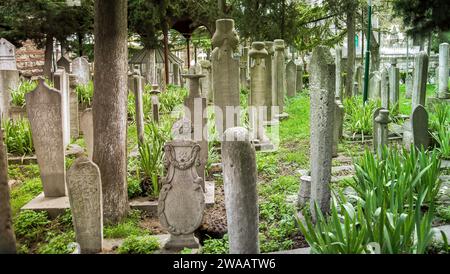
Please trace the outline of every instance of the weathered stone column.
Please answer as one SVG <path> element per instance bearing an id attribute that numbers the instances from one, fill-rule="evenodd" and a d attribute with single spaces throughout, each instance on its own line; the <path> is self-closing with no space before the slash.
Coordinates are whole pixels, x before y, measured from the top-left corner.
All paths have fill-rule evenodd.
<path id="1" fill-rule="evenodd" d="M 399 87 L 400 73 L 399 69 L 396 65 L 397 63 L 397 59 L 392 57 L 391 62 L 391 66 L 389 70 L 389 100 L 391 105 L 394 106 L 396 112 L 399 108 Z"/>
<path id="2" fill-rule="evenodd" d="M 296 91 L 297 83 L 296 85 L 297 77 L 297 67 L 294 61 L 292 60 L 291 60 L 287 63 L 286 68 L 286 76 L 287 92 L 287 96 L 289 97 L 293 97 L 296 95 Z"/>
<path id="3" fill-rule="evenodd" d="M 77 242 L 80 246 L 81 252 L 83 254 L 97 253 L 102 251 L 103 229 L 103 221 L 102 198 L 101 182 L 100 171 L 97 165 L 85 157 L 81 157 L 75 160 L 68 172 L 67 179 L 67 184 L 70 204 L 74 228 Z"/>
<path id="4" fill-rule="evenodd" d="M 267 108 L 267 114 L 265 118 L 269 125 L 271 123 L 270 122 L 274 120 L 274 116 L 275 114 L 273 110 L 273 105 L 274 107 L 275 103 L 273 100 L 274 99 L 273 80 L 273 70 L 272 72 L 273 66 L 272 68 L 273 63 L 274 49 L 273 42 L 269 41 L 265 41 L 265 48 L 268 54 L 265 58 L 266 72 L 265 70 L 266 76 L 265 75 L 266 81 L 266 93 L 265 100 Z"/>
<path id="5" fill-rule="evenodd" d="M 341 100 L 343 99 L 342 94 L 342 75 L 341 73 L 342 69 L 341 65 L 342 55 L 342 50 L 340 47 L 336 47 L 335 52 L 335 62 L 336 66 L 335 79 L 336 84 L 335 85 L 336 90 L 335 95 L 336 99 Z"/>
<path id="6" fill-rule="evenodd" d="M 391 121 L 389 117 L 389 110 L 387 109 L 377 109 L 379 110 L 375 111 L 379 113 L 373 115 L 377 115 L 374 120 L 374 125 L 373 140 L 374 150 L 377 154 L 380 159 L 382 156 L 383 147 L 387 146 L 388 144 L 388 125 Z"/>
<path id="7" fill-rule="evenodd" d="M 85 141 L 88 156 L 92 161 L 94 142 L 93 121 L 92 108 L 87 108 L 81 113 L 80 118 L 80 128 L 83 133 L 83 137 Z"/>
<path id="8" fill-rule="evenodd" d="M 63 134 L 62 95 L 59 91 L 46 85 L 44 79 L 40 78 L 37 88 L 30 93 L 25 94 L 28 118 L 30 122 L 33 142 L 40 171 L 40 175 L 43 187 L 45 197 L 59 197 L 66 196 L 65 163 L 65 154 Z"/>
<path id="9" fill-rule="evenodd" d="M 200 80 L 201 92 L 202 97 L 204 97 L 208 99 L 208 101 L 212 102 L 213 100 L 212 88 L 211 69 L 211 62 L 207 60 L 202 60 L 199 62 L 201 66 L 201 73 L 199 73 L 206 76 Z"/>
<path id="10" fill-rule="evenodd" d="M 449 44 L 447 43 L 442 43 L 439 47 L 439 81 L 438 98 L 440 98 L 445 99 L 450 98 L 450 94 L 448 89 L 449 67 L 448 63 L 449 57 Z"/>
<path id="11" fill-rule="evenodd" d="M 69 82 L 69 75 L 65 72 L 64 68 L 58 68 L 54 74 L 54 85 L 57 90 L 59 90 L 62 96 L 62 111 L 61 109 L 63 124 L 63 130 L 64 148 L 70 143 L 70 105 Z"/>
<path id="12" fill-rule="evenodd" d="M 406 87 L 405 98 L 410 99 L 411 99 L 412 95 L 413 88 L 413 84 L 414 68 L 411 76 L 409 73 L 406 77 L 405 84 Z"/>
<path id="13" fill-rule="evenodd" d="M 159 96 L 160 92 L 158 89 L 158 84 L 154 84 L 152 85 L 152 89 L 150 92 L 151 96 L 152 112 L 152 119 L 155 123 L 159 124 L 159 99 L 158 94 Z"/>
<path id="14" fill-rule="evenodd" d="M 248 84 L 247 79 L 248 73 L 249 49 L 248 47 L 244 47 L 243 49 L 242 47 L 242 54 L 240 58 L 240 88 L 243 89 L 248 89 Z"/>
<path id="15" fill-rule="evenodd" d="M 428 71 L 428 56 L 426 52 L 422 51 L 415 55 L 414 61 L 415 63 L 413 83 L 412 98 L 412 110 L 418 105 L 425 106 L 426 94 L 426 90 Z"/>
<path id="16" fill-rule="evenodd" d="M 222 145 L 222 154 L 224 181 L 225 203 L 226 208 L 229 240 L 230 254 L 254 254 L 259 253 L 258 229 L 259 213 L 258 209 L 257 178 L 255 151 L 254 147 L 250 143 L 248 131 L 245 128 L 229 128 L 225 133 L 225 139 Z"/>
<path id="17" fill-rule="evenodd" d="M 143 90 L 142 83 L 143 77 L 136 74 L 132 76 L 133 80 L 133 87 L 135 102 L 135 115 L 138 139 L 139 146 L 140 145 L 144 143 L 144 121 L 143 100 Z"/>
<path id="18" fill-rule="evenodd" d="M 304 65 L 301 64 L 297 65 L 297 75 L 296 86 L 296 90 L 297 92 L 301 92 L 303 89 L 303 66 Z"/>
<path id="19" fill-rule="evenodd" d="M 355 77 L 354 81 L 355 85 L 357 88 L 354 88 L 353 92 L 353 96 L 358 96 L 356 95 L 363 93 L 359 91 L 359 90 L 363 88 L 363 67 L 360 65 L 358 65 L 355 69 Z"/>
<path id="20" fill-rule="evenodd" d="M 386 68 L 384 68 L 381 72 L 381 107 L 385 109 L 389 110 L 389 106 L 390 102 L 389 103 L 390 95 L 389 76 L 388 72 Z"/>
<path id="21" fill-rule="evenodd" d="M 282 118 L 288 115 L 284 113 L 284 109 L 285 87 L 284 59 L 285 59 L 284 53 L 285 47 L 284 40 L 278 39 L 274 41 L 274 48 L 275 52 L 274 55 L 273 72 L 274 76 L 273 81 L 275 98 L 274 103 L 279 109 L 279 113 L 276 117 Z"/>
<path id="22" fill-rule="evenodd" d="M 72 74 L 69 74 L 69 95 L 70 117 L 70 134 L 71 138 L 75 139 L 79 138 L 79 116 L 78 111 L 79 113 L 79 108 L 78 95 L 76 91 L 76 76 Z"/>
<path id="23" fill-rule="evenodd" d="M 214 48 L 212 55 L 213 84 L 216 126 L 220 141 L 222 139 L 223 133 L 226 129 L 238 125 L 239 121 L 240 98 L 239 81 L 239 60 L 233 58 L 233 53 L 236 49 L 239 42 L 239 39 L 234 27 L 234 21 L 231 19 L 220 19 L 216 21 L 216 31 L 212 39 L 212 44 Z"/>
<path id="24" fill-rule="evenodd" d="M 1 127 L 1 118 L 0 121 L 0 254 L 16 254 L 16 243 L 15 236 L 12 225 L 12 219 L 10 203 L 10 195 L 8 181 L 8 172 L 7 151 L 3 141 L 3 131 Z"/>
<path id="25" fill-rule="evenodd" d="M 207 121 L 207 117 L 203 117 L 206 112 L 207 105 L 206 98 L 201 96 L 199 87 L 200 83 L 200 79 L 205 77 L 205 75 L 193 74 L 183 74 L 182 77 L 189 79 L 189 94 L 184 103 L 185 105 L 185 112 L 186 118 L 190 121 L 192 128 L 191 139 L 200 145 L 199 159 L 199 163 L 196 168 L 197 169 L 197 173 L 203 180 L 202 187 L 205 192 L 205 171 L 208 158 Z"/>
<path id="26" fill-rule="evenodd" d="M 72 62 L 72 74 L 75 74 L 77 78 L 77 84 L 87 85 L 90 80 L 90 66 L 88 60 L 84 57 L 76 57 Z"/>
<path id="27" fill-rule="evenodd" d="M 330 191 L 329 184 L 331 180 L 332 146 L 334 121 L 335 101 L 335 66 L 329 48 L 324 46 L 314 48 L 310 64 L 310 82 L 311 86 L 310 103 L 310 117 L 315 117 L 310 120 L 310 152 L 311 174 L 311 209 L 315 208 L 313 203 L 317 203 L 319 209 L 326 214 L 330 209 Z M 313 218 L 316 217 L 314 210 L 312 210 Z"/>
<path id="28" fill-rule="evenodd" d="M 373 72 L 372 71 L 369 77 L 369 86 L 368 97 L 372 99 L 376 99 L 381 97 L 381 76 L 380 72 L 376 71 Z"/>
<path id="29" fill-rule="evenodd" d="M 412 136 L 414 145 L 418 150 L 422 147 L 427 150 L 430 140 L 428 132 L 428 113 L 425 108 L 421 105 L 417 105 L 413 110 L 410 120 L 411 120 Z"/>
<path id="30" fill-rule="evenodd" d="M 173 84 L 176 85 L 180 85 L 180 81 L 179 66 L 177 63 L 173 63 L 172 65 L 173 73 Z"/>

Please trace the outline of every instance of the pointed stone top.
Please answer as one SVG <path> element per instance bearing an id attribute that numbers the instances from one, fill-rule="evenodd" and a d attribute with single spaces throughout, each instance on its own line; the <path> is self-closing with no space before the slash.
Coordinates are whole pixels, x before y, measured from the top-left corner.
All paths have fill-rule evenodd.
<path id="1" fill-rule="evenodd" d="M 15 46 L 7 40 L 3 38 L 0 38 L 0 70 L 17 70 L 16 62 L 15 57 Z"/>

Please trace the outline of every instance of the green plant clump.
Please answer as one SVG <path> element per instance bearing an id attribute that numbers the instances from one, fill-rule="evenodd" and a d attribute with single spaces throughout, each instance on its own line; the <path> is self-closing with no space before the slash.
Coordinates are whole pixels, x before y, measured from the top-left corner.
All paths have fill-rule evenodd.
<path id="1" fill-rule="evenodd" d="M 24 119 L 16 121 L 10 120 L 6 120 L 3 122 L 3 126 L 5 134 L 5 143 L 7 147 L 9 153 L 16 155 L 30 155 L 34 153 L 34 147 L 33 143 L 31 130 L 30 125 L 28 121 Z"/>
<path id="2" fill-rule="evenodd" d="M 46 212 L 35 211 L 29 210 L 24 210 L 17 215 L 14 219 L 14 229 L 16 236 L 21 238 L 26 241 L 34 241 L 44 233 L 46 226 L 50 224 L 50 221 L 48 220 L 48 216 Z"/>
<path id="3" fill-rule="evenodd" d="M 16 89 L 12 90 L 11 91 L 11 101 L 12 105 L 19 107 L 24 107 L 26 103 L 25 100 L 25 94 L 35 89 L 37 85 L 38 84 L 34 81 L 28 80 L 30 81 L 22 81 Z"/>
<path id="4" fill-rule="evenodd" d="M 39 246 L 37 253 L 42 254 L 69 254 L 74 252 L 76 245 L 70 243 L 75 243 L 75 235 L 74 231 L 70 231 L 62 233 L 49 232 L 47 235 L 46 240 L 48 243 Z"/>
<path id="5" fill-rule="evenodd" d="M 87 106 L 91 106 L 92 104 L 94 90 L 94 86 L 93 81 L 90 81 L 86 84 L 81 84 L 76 86 L 76 89 L 75 89 L 78 96 L 78 100 L 80 104 L 83 104 Z"/>
<path id="6" fill-rule="evenodd" d="M 159 244 L 157 239 L 153 236 L 146 235 L 144 236 L 139 236 L 133 235 L 126 238 L 123 243 L 118 249 L 118 253 L 121 254 L 152 254 L 154 251 L 159 249 Z"/>

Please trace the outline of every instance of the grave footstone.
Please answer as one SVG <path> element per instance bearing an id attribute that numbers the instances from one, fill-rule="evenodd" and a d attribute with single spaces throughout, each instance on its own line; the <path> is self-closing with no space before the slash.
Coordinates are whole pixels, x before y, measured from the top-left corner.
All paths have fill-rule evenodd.
<path id="1" fill-rule="evenodd" d="M 442 43 L 439 47 L 439 77 L 438 98 L 446 99 L 450 98 L 450 95 L 448 87 L 449 69 L 449 44 L 447 43 Z"/>
<path id="2" fill-rule="evenodd" d="M 391 66 L 389 70 L 389 99 L 390 103 L 394 108 L 395 112 L 399 110 L 399 89 L 400 73 L 399 69 L 396 65 L 397 63 L 397 59 L 392 57 L 391 62 Z"/>
<path id="3" fill-rule="evenodd" d="M 77 242 L 80 246 L 81 254 L 97 253 L 102 251 L 103 227 L 102 195 L 100 171 L 97 165 L 85 157 L 81 157 L 75 160 L 68 172 L 67 177 L 67 184 L 73 223 Z"/>
<path id="4" fill-rule="evenodd" d="M 164 163 L 167 170 L 166 176 L 162 179 L 162 187 L 158 202 L 158 213 L 161 224 L 170 234 L 170 239 L 164 244 L 164 249 L 173 250 L 181 250 L 184 248 L 199 248 L 199 241 L 194 236 L 194 232 L 202 223 L 205 205 L 204 193 L 202 189 L 202 178 L 198 176 L 195 166 L 199 159 L 200 146 L 193 141 L 185 140 L 175 140 L 166 144 L 164 148 Z"/>
<path id="5" fill-rule="evenodd" d="M 246 128 L 229 128 L 225 133 L 225 139 L 222 145 L 225 203 L 227 218 L 229 241 L 229 254 L 254 254 L 259 253 L 258 228 L 259 213 L 258 208 L 257 178 L 255 150 L 249 140 L 250 136 Z"/>
<path id="6" fill-rule="evenodd" d="M 87 85 L 90 80 L 90 66 L 88 60 L 84 57 L 76 57 L 72 62 L 72 73 L 76 75 L 77 77 L 77 82 L 78 84 Z"/>
<path id="7" fill-rule="evenodd" d="M 296 94 L 297 69 L 297 67 L 294 61 L 292 60 L 291 60 L 287 63 L 286 68 L 286 82 L 287 96 L 290 97 L 294 97 Z"/>
<path id="8" fill-rule="evenodd" d="M 213 85 L 215 111 L 216 129 L 220 140 L 222 139 L 223 133 L 226 129 L 238 125 L 240 108 L 239 71 L 239 59 L 233 58 L 233 53 L 236 49 L 239 42 L 239 38 L 234 27 L 234 20 L 230 19 L 220 19 L 216 21 L 216 31 L 212 39 L 212 44 L 214 48 L 212 55 Z"/>
<path id="9" fill-rule="evenodd" d="M 93 129 L 93 123 L 92 108 L 87 108 L 81 113 L 80 118 L 80 128 L 83 133 L 83 137 L 85 141 L 88 156 L 92 161 L 93 151 L 94 142 Z"/>
<path id="10" fill-rule="evenodd" d="M 425 106 L 426 94 L 426 90 L 428 71 L 428 56 L 426 52 L 422 51 L 415 55 L 414 62 L 415 67 L 414 70 L 414 75 L 412 95 L 412 110 L 418 105 Z"/>
<path id="11" fill-rule="evenodd" d="M 425 108 L 421 105 L 417 105 L 414 109 L 411 116 L 412 137 L 414 145 L 418 150 L 422 147 L 427 150 L 430 140 L 429 141 L 428 125 L 428 113 Z"/>
<path id="12" fill-rule="evenodd" d="M 388 145 L 388 125 L 391 121 L 389 117 L 389 110 L 382 108 L 378 108 L 374 113 L 373 126 L 374 130 L 373 135 L 373 140 L 374 150 L 381 159 L 383 148 Z"/>
<path id="13" fill-rule="evenodd" d="M 3 130 L 0 126 L 0 254 L 16 254 L 16 243 L 15 236 L 12 225 L 12 216 L 10 204 L 10 193 L 8 181 L 8 165 L 6 145 L 4 144 L 3 137 Z M 1 126 L 1 118 L 0 120 L 0 124 Z"/>
<path id="14" fill-rule="evenodd" d="M 25 95 L 26 101 L 28 118 L 30 122 L 33 142 L 35 148 L 37 160 L 40 170 L 40 175 L 43 187 L 45 197 L 59 197 L 66 196 L 64 141 L 63 138 L 62 94 L 57 90 L 46 85 L 44 79 L 40 78 L 37 88 Z"/>
<path id="15" fill-rule="evenodd" d="M 381 73 L 381 104 L 382 108 L 389 110 L 390 98 L 390 91 L 389 80 L 389 76 L 388 72 L 386 68 L 384 68 Z"/>
<path id="16" fill-rule="evenodd" d="M 408 74 L 406 77 L 405 83 L 406 89 L 405 94 L 405 98 L 410 99 L 411 99 L 412 95 L 413 85 L 413 74 Z"/>

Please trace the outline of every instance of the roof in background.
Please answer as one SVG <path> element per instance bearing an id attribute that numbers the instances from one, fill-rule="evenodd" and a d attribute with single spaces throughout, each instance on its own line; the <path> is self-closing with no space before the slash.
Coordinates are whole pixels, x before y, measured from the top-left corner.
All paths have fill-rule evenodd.
<path id="1" fill-rule="evenodd" d="M 144 61 L 150 53 L 150 50 L 146 49 L 142 49 L 142 50 L 137 51 L 131 58 L 129 62 L 131 64 L 141 64 L 145 63 Z M 155 50 L 156 59 L 156 63 L 164 63 L 164 54 L 163 50 L 160 48 Z M 169 62 L 172 63 L 182 64 L 183 60 L 178 57 L 174 54 L 170 52 L 169 53 Z"/>

